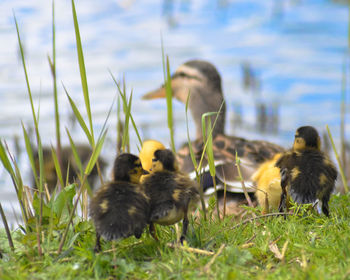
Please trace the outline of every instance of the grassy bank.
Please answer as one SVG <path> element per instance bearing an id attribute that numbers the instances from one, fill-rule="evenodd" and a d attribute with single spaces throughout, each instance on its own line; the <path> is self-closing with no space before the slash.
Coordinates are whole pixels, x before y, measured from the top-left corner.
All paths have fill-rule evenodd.
<path id="1" fill-rule="evenodd" d="M 310 213 L 304 216 L 272 217 L 259 218 L 247 223 L 232 220 L 232 216 L 220 221 L 214 219 L 206 221 L 201 218 L 194 218 L 190 224 L 188 236 L 188 246 L 205 250 L 199 253 L 188 251 L 184 248 L 171 248 L 168 244 L 176 239 L 174 227 L 157 227 L 161 242 L 155 242 L 147 232 L 138 240 L 132 237 L 119 242 L 103 242 L 103 253 L 95 254 L 93 250 L 95 238 L 93 226 L 90 221 L 83 221 L 77 217 L 68 233 L 67 243 L 62 254 L 56 254 L 63 229 L 56 228 L 50 236 L 44 226 L 43 235 L 43 256 L 38 255 L 35 234 L 25 234 L 19 230 L 13 232 L 15 251 L 10 251 L 5 233 L 1 232 L 0 242 L 4 257 L 0 261 L 0 279 L 116 279 L 190 279 L 299 279 L 348 279 L 350 275 L 350 233 L 349 229 L 350 215 L 349 207 L 350 195 L 332 196 L 330 207 L 332 213 L 330 218 Z M 209 213 L 215 213 L 214 206 Z M 213 251 L 214 255 L 206 255 Z"/>

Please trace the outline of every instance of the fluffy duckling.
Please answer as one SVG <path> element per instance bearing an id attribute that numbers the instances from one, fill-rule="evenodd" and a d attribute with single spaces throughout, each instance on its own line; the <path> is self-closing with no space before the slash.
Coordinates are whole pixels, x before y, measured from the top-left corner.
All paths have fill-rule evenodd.
<path id="1" fill-rule="evenodd" d="M 175 156 L 170 149 L 163 150 L 158 150 L 154 152 L 154 157 L 152 161 L 152 173 L 143 180 L 146 191 L 150 198 L 151 207 L 150 222 L 150 234 L 156 239 L 153 222 L 162 225 L 171 225 L 176 223 L 183 219 L 183 227 L 180 241 L 183 242 L 186 234 L 189 221 L 188 218 L 188 210 L 193 207 L 191 206 L 196 204 L 199 198 L 198 186 L 196 182 L 192 180 L 185 174 L 179 171 Z"/>
<path id="2" fill-rule="evenodd" d="M 282 155 L 281 153 L 277 153 L 272 159 L 267 161 L 261 165 L 257 171 L 253 174 L 252 179 L 256 184 L 257 188 L 255 195 L 257 199 L 259 205 L 261 206 L 263 214 L 269 213 L 270 209 L 274 209 L 277 210 L 279 206 L 282 192 L 281 183 L 280 169 L 275 166 L 276 162 Z"/>
<path id="3" fill-rule="evenodd" d="M 329 217 L 329 208 L 328 204 L 330 196 L 334 189 L 338 171 L 333 164 L 328 158 L 320 149 L 320 138 L 316 129 L 310 126 L 304 126 L 298 128 L 295 134 L 295 138 L 292 151 L 284 153 L 280 159 L 276 163 L 276 167 L 280 168 L 282 193 L 281 197 L 281 201 L 279 209 L 281 211 L 285 208 L 289 196 L 297 203 L 301 204 L 321 202 L 322 206 L 322 212 Z"/>
<path id="4" fill-rule="evenodd" d="M 114 162 L 113 173 L 114 181 L 108 183 L 100 188 L 93 197 L 90 203 L 90 215 L 96 227 L 96 242 L 95 251 L 101 251 L 100 238 L 101 236 L 108 240 L 124 238 L 134 235 L 136 238 L 140 238 L 144 229 L 147 225 L 150 211 L 149 197 L 146 194 L 143 187 L 139 182 L 140 178 L 144 173 L 140 160 L 137 156 L 126 153 L 118 156 Z"/>
<path id="5" fill-rule="evenodd" d="M 144 141 L 143 141 L 141 150 L 139 154 L 139 157 L 141 161 L 142 165 L 145 170 L 150 171 L 152 167 L 152 163 L 153 155 L 156 150 L 165 149 L 165 147 L 161 142 L 154 140 L 146 140 Z"/>
<path id="6" fill-rule="evenodd" d="M 196 140 L 191 142 L 195 153 L 197 162 L 199 162 L 203 151 L 202 130 L 202 124 L 201 119 L 203 114 L 209 112 L 218 112 L 223 102 L 221 110 L 216 122 L 213 132 L 213 147 L 216 170 L 216 180 L 219 190 L 224 188 L 224 181 L 228 191 L 234 193 L 239 200 L 244 199 L 242 186 L 238 178 L 238 172 L 235 163 L 236 151 L 240 159 L 240 167 L 248 192 L 255 192 L 254 188 L 250 187 L 250 180 L 251 176 L 263 162 L 272 158 L 277 152 L 284 152 L 283 148 L 277 145 L 264 141 L 252 141 L 238 137 L 225 135 L 224 129 L 225 125 L 226 109 L 221 83 L 221 78 L 215 66 L 208 62 L 201 60 L 192 60 L 185 63 L 178 68 L 172 76 L 171 81 L 173 96 L 185 105 L 190 92 L 189 106 L 196 128 Z M 177 157 L 181 171 L 190 174 L 190 177 L 194 179 L 195 175 L 193 163 L 191 159 L 189 147 L 186 143 L 177 153 Z M 214 191 L 213 182 L 210 176 L 208 164 L 205 158 L 202 164 L 205 171 L 202 178 L 204 192 L 209 195 Z M 143 99 L 165 98 L 165 86 L 144 95 Z M 212 124 L 214 123 L 216 116 L 212 116 Z"/>

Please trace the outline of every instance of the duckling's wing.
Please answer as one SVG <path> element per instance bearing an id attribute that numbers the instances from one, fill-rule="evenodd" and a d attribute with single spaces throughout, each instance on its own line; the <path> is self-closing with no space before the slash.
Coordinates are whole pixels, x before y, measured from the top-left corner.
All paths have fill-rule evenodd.
<path id="1" fill-rule="evenodd" d="M 97 232 L 107 240 L 123 238 L 133 235 L 139 238 L 141 235 L 148 222 L 150 207 L 147 196 L 140 191 L 137 187 L 138 186 L 127 183 L 113 183 L 102 187 L 91 201 L 90 206 L 90 215 L 94 222 Z"/>
<path id="2" fill-rule="evenodd" d="M 224 188 L 224 183 L 226 183 L 227 190 L 231 192 L 243 192 L 242 184 L 239 179 L 239 175 L 236 163 L 236 151 L 239 158 L 239 166 L 248 192 L 253 192 L 254 190 L 250 179 L 261 163 L 272 158 L 276 153 L 283 152 L 283 148 L 275 144 L 270 143 L 266 141 L 250 141 L 242 138 L 231 136 L 217 135 L 213 141 L 214 163 L 216 167 L 216 173 L 218 188 Z M 195 178 L 195 173 L 188 145 L 186 144 L 178 153 L 178 159 L 182 171 L 189 173 L 191 178 Z M 208 194 L 214 190 L 209 186 L 214 186 L 210 180 L 208 163 L 206 158 L 204 158 L 202 163 L 205 182 L 206 182 L 202 189 L 207 189 Z M 192 143 L 193 150 L 198 164 L 200 160 L 203 148 L 203 143 L 197 140 Z"/>

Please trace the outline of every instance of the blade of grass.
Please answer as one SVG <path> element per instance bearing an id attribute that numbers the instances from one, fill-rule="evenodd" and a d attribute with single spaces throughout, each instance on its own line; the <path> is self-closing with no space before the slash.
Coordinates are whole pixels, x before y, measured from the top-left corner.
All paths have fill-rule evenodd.
<path id="1" fill-rule="evenodd" d="M 341 176 L 345 192 L 348 193 L 349 191 L 349 189 L 342 165 L 338 154 L 334 143 L 332 135 L 328 126 L 327 124 L 326 127 L 327 131 L 329 138 L 330 138 L 334 153 L 335 153 L 336 160 L 337 160 Z"/>
<path id="2" fill-rule="evenodd" d="M 342 75 L 342 79 L 341 100 L 341 112 L 340 133 L 341 148 L 340 152 L 344 171 L 345 169 L 346 171 L 346 155 L 345 142 L 346 144 L 345 137 L 345 124 L 346 106 L 346 102 L 347 82 L 347 56 L 348 52 L 346 52 L 343 63 Z"/>
<path id="3" fill-rule="evenodd" d="M 204 216 L 204 220 L 206 221 L 207 219 L 206 206 L 205 207 L 204 195 L 203 186 L 200 181 L 200 177 L 197 169 L 198 165 L 197 164 L 196 157 L 195 157 L 192 145 L 189 134 L 188 119 L 188 115 L 189 101 L 191 93 L 189 91 L 186 102 L 185 111 L 186 122 L 187 136 L 188 144 L 191 158 L 194 168 L 196 175 L 196 179 L 199 185 L 199 189 L 201 204 Z"/>
<path id="4" fill-rule="evenodd" d="M 214 163 L 213 146 L 212 134 L 210 132 L 208 136 L 206 133 L 206 130 L 212 132 L 211 118 L 210 117 L 215 114 L 218 114 L 213 112 L 209 112 L 202 115 L 202 124 L 203 142 L 207 142 L 207 145 L 205 151 L 207 155 L 207 159 L 209 167 L 210 174 L 212 178 L 216 195 L 218 195 L 217 194 L 216 175 L 216 168 Z M 220 220 L 220 215 L 218 197 L 216 196 L 216 207 L 218 219 Z M 205 121 L 208 116 L 208 123 L 207 125 Z"/>
<path id="5" fill-rule="evenodd" d="M 127 99 L 125 94 L 121 89 L 119 83 L 118 83 L 113 75 L 109 69 L 109 72 L 114 82 L 117 86 L 119 94 L 122 99 L 124 108 L 127 108 Z M 141 138 L 135 122 L 133 118 L 132 114 L 130 114 L 130 119 L 131 121 L 136 134 L 140 145 L 142 146 L 142 140 Z M 118 97 L 117 119 L 119 120 L 120 118 L 120 102 Z M 117 132 L 119 133 L 119 131 L 117 128 Z M 119 137 L 119 136 L 120 135 L 116 136 Z M 117 139 L 119 139 L 118 137 Z"/>
<path id="6" fill-rule="evenodd" d="M 5 229 L 7 237 L 9 244 L 10 247 L 13 252 L 15 250 L 12 238 L 11 233 L 9 229 L 6 217 L 1 204 L 0 202 L 0 212 Z"/>
<path id="7" fill-rule="evenodd" d="M 62 188 L 64 188 L 65 185 L 64 184 L 61 168 L 60 163 L 59 165 L 58 155 L 53 147 L 51 145 L 51 152 L 55 167 L 56 173 Z"/>
<path id="8" fill-rule="evenodd" d="M 56 139 L 56 147 L 58 163 L 62 169 L 61 153 L 61 145 L 60 124 L 59 111 L 58 102 L 57 85 L 56 64 L 56 41 L 55 20 L 55 4 L 54 0 L 52 2 L 52 61 L 48 55 L 48 59 L 50 67 L 53 80 L 54 103 L 55 111 L 55 117 Z M 64 187 L 64 185 L 61 186 Z"/>
<path id="9" fill-rule="evenodd" d="M 85 123 L 85 122 L 77 107 L 72 99 L 68 93 L 64 85 L 63 86 L 71 106 L 74 113 L 80 125 L 88 139 L 89 142 L 92 147 L 94 143 L 94 141 L 92 135 L 89 130 Z"/>
<path id="10" fill-rule="evenodd" d="M 74 0 L 71 1 L 72 5 L 72 10 L 74 25 L 76 41 L 79 66 L 81 81 L 84 97 L 85 104 L 89 122 L 90 126 L 90 131 L 91 135 L 92 145 L 94 148 L 94 134 L 93 129 L 91 112 L 89 95 L 88 88 L 86 73 L 84 59 L 83 51 L 82 47 L 80 34 L 76 11 L 75 7 Z"/>
<path id="11" fill-rule="evenodd" d="M 22 124 L 22 128 L 25 141 L 26 150 L 30 163 L 31 167 L 34 177 L 36 184 L 36 186 L 39 186 L 39 184 L 37 172 L 34 158 L 32 148 L 32 146 L 30 142 L 29 136 L 24 126 L 23 121 Z"/>
<path id="12" fill-rule="evenodd" d="M 74 159 L 77 166 L 79 170 L 79 174 L 77 174 L 80 181 L 82 181 L 84 175 L 83 164 L 80 159 L 79 154 L 77 150 L 77 148 L 70 133 L 68 129 L 66 127 L 66 132 L 68 136 Z M 86 182 L 87 186 L 87 189 L 89 196 L 92 196 L 92 191 L 90 186 L 88 182 Z M 67 180 L 66 185 L 70 184 L 69 183 L 68 181 L 69 175 L 70 174 L 67 174 Z M 68 168 L 67 173 L 69 173 L 69 169 Z"/>
<path id="13" fill-rule="evenodd" d="M 98 141 L 89 161 L 84 171 L 85 175 L 89 175 L 98 159 L 100 153 L 106 136 L 107 134 L 107 129 L 106 129 L 99 140 Z"/>
<path id="14" fill-rule="evenodd" d="M 170 132 L 171 148 L 174 153 L 176 153 L 175 146 L 174 137 L 173 118 L 172 102 L 172 98 L 173 94 L 172 95 L 171 79 L 169 61 L 168 55 L 166 58 L 166 78 L 165 83 L 166 97 L 167 109 L 167 113 L 168 127 Z"/>
<path id="15" fill-rule="evenodd" d="M 41 193 L 43 189 L 44 175 L 44 169 L 43 154 L 40 135 L 39 133 L 37 117 L 36 116 L 31 91 L 26 66 L 24 55 L 23 48 L 21 41 L 18 24 L 14 13 L 14 19 L 16 27 L 17 36 L 20 50 L 22 63 L 24 71 L 27 88 L 28 93 L 30 102 L 35 129 L 38 147 L 39 164 L 40 168 L 39 190 Z"/>

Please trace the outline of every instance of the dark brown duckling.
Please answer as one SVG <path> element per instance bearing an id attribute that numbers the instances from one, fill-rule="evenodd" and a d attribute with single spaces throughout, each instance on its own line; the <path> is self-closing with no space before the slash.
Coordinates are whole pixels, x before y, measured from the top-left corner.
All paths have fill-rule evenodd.
<path id="1" fill-rule="evenodd" d="M 144 179 L 143 184 L 150 199 L 151 206 L 150 221 L 150 231 L 152 236 L 156 239 L 153 222 L 162 225 L 171 225 L 183 220 L 183 227 L 180 241 L 183 242 L 186 234 L 189 221 L 188 218 L 188 210 L 197 203 L 199 196 L 198 186 L 196 182 L 190 179 L 189 176 L 179 171 L 178 165 L 175 156 L 172 151 L 168 149 L 155 151 L 152 161 L 152 173 Z"/>
<path id="2" fill-rule="evenodd" d="M 140 160 L 137 156 L 125 153 L 118 156 L 114 162 L 113 173 L 114 181 L 108 183 L 100 188 L 93 197 L 90 203 L 90 215 L 96 227 L 96 242 L 95 251 L 101 251 L 100 238 L 101 236 L 107 240 L 114 240 L 128 237 L 133 235 L 137 238 L 140 238 L 144 229 L 147 225 L 150 211 L 149 197 L 146 194 L 143 187 L 139 182 L 140 178 L 144 173 Z"/>
<path id="3" fill-rule="evenodd" d="M 294 202 L 301 204 L 311 203 L 315 203 L 319 200 L 322 205 L 322 211 L 328 218 L 329 214 L 329 208 L 328 204 L 331 194 L 335 188 L 335 183 L 337 176 L 337 170 L 333 164 L 328 158 L 320 149 L 320 138 L 316 129 L 310 126 L 304 126 L 298 128 L 295 134 L 295 138 L 292 151 L 284 153 L 280 159 L 276 163 L 276 167 L 280 168 L 282 193 L 279 210 L 281 211 L 287 206 L 288 196 L 292 198 Z"/>

